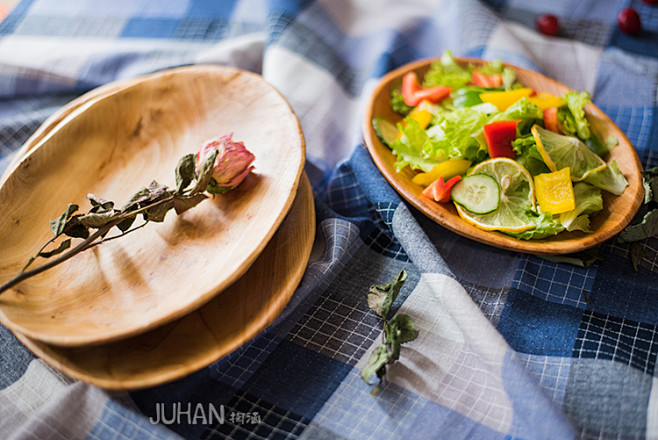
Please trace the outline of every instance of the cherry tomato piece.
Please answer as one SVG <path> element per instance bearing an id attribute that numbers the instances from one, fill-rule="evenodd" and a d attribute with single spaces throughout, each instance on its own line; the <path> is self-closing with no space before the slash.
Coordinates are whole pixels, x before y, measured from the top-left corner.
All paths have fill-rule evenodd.
<path id="1" fill-rule="evenodd" d="M 541 14 L 536 18 L 535 23 L 537 30 L 541 33 L 548 36 L 557 36 L 559 29 L 559 22 L 558 17 L 552 14 Z"/>
<path id="2" fill-rule="evenodd" d="M 625 33 L 629 35 L 636 35 L 640 33 L 642 29 L 641 19 L 635 8 L 628 7 L 623 9 L 618 13 L 617 18 L 617 24 L 620 30 Z"/>

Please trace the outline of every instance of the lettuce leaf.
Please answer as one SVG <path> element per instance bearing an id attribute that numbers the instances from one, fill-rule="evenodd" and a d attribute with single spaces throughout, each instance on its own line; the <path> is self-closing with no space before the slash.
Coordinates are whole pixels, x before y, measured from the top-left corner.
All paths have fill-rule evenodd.
<path id="1" fill-rule="evenodd" d="M 532 229 L 518 233 L 505 232 L 507 234 L 522 240 L 540 239 L 555 235 L 565 230 L 563 225 L 558 221 L 554 219 L 550 213 L 538 213 L 538 214 L 529 211 L 528 216 L 535 222 L 536 226 Z"/>
<path id="2" fill-rule="evenodd" d="M 445 51 L 438 61 L 432 63 L 429 70 L 424 77 L 423 86 L 428 87 L 439 85 L 449 86 L 455 90 L 468 84 L 472 79 L 470 71 L 461 67 L 455 60 L 450 51 Z"/>
<path id="3" fill-rule="evenodd" d="M 591 102 L 590 94 L 586 91 L 579 92 L 569 91 L 563 97 L 567 107 L 562 106 L 558 112 L 558 117 L 564 129 L 573 135 L 577 135 L 582 140 L 588 140 L 591 134 L 589 124 L 585 116 L 584 106 Z"/>
<path id="4" fill-rule="evenodd" d="M 623 174 L 620 170 L 616 161 L 615 160 L 611 160 L 604 169 L 590 174 L 584 179 L 584 181 L 596 187 L 607 191 L 616 195 L 621 195 L 628 185 L 628 182 Z"/>
<path id="5" fill-rule="evenodd" d="M 412 111 L 413 107 L 409 106 L 404 102 L 404 98 L 402 96 L 400 88 L 396 87 L 391 90 L 391 107 L 393 111 L 399 114 L 405 116 Z"/>
<path id="6" fill-rule="evenodd" d="M 432 148 L 424 152 L 431 157 L 460 158 L 478 162 L 483 160 L 487 154 L 486 144 L 482 136 L 482 128 L 490 119 L 490 114 L 471 108 L 462 108 L 442 115 L 442 118 L 435 128 L 430 130 L 434 142 L 428 145 Z"/>
<path id="7" fill-rule="evenodd" d="M 520 121 L 517 127 L 519 133 L 524 134 L 528 134 L 533 124 L 540 120 L 543 120 L 543 112 L 538 106 L 532 103 L 525 98 L 522 98 L 509 107 L 504 111 L 493 116 L 490 122 L 501 120 L 520 120 Z"/>
<path id="8" fill-rule="evenodd" d="M 416 170 L 422 170 L 424 173 L 430 171 L 434 166 L 440 162 L 441 158 L 431 158 L 424 154 L 424 150 L 431 150 L 431 145 L 432 141 L 425 130 L 421 128 L 419 123 L 413 119 L 409 119 L 405 125 L 398 124 L 398 129 L 402 132 L 402 136 L 391 145 L 391 149 L 393 153 L 397 158 L 395 165 L 398 172 L 406 166 Z"/>
<path id="9" fill-rule="evenodd" d="M 521 136 L 512 142 L 512 146 L 516 153 L 515 160 L 525 167 L 532 176 L 550 172 L 550 170 L 543 160 L 542 156 L 537 148 L 536 142 L 533 135 L 527 135 L 525 136 Z"/>
<path id="10" fill-rule="evenodd" d="M 580 230 L 586 232 L 592 232 L 590 228 L 589 215 L 599 211 L 603 208 L 603 202 L 600 189 L 584 182 L 574 183 L 575 209 L 559 215 L 559 221 L 565 228 L 568 231 Z"/>

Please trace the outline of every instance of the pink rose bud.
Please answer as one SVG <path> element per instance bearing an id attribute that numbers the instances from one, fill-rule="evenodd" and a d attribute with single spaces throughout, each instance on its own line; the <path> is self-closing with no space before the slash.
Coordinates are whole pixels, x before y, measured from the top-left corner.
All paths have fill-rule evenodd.
<path id="1" fill-rule="evenodd" d="M 210 192 L 225 192 L 237 187 L 253 169 L 252 163 L 256 157 L 245 147 L 244 142 L 232 142 L 233 133 L 228 134 L 208 141 L 203 144 L 196 156 L 196 160 L 197 166 L 210 154 L 215 151 L 218 152 L 215 162 L 212 177 L 214 181 L 210 186 L 214 191 Z"/>

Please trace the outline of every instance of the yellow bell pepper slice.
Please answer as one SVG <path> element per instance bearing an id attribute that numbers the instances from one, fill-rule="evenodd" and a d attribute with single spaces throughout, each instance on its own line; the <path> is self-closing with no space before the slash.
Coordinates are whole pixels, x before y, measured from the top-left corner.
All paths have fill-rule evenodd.
<path id="1" fill-rule="evenodd" d="M 442 177 L 446 183 L 449 179 L 458 175 L 464 175 L 471 165 L 471 161 L 463 159 L 449 159 L 434 166 L 430 171 L 423 173 L 419 173 L 412 178 L 413 183 L 423 186 L 428 186 L 439 178 Z"/>
<path id="2" fill-rule="evenodd" d="M 564 100 L 557 96 L 544 92 L 536 92 L 538 94 L 527 97 L 528 101 L 538 106 L 542 111 L 549 108 L 554 107 L 560 107 L 565 104 Z"/>
<path id="3" fill-rule="evenodd" d="M 484 102 L 493 104 L 499 111 L 503 111 L 519 100 L 524 97 L 528 97 L 533 94 L 534 90 L 529 88 L 521 88 L 507 91 L 500 91 L 484 92 L 479 95 L 481 100 Z"/>
<path id="4" fill-rule="evenodd" d="M 575 197 L 569 167 L 566 167 L 558 171 L 536 175 L 534 179 L 536 198 L 542 212 L 550 212 L 553 214 L 560 214 L 575 209 Z"/>
<path id="5" fill-rule="evenodd" d="M 421 129 L 426 129 L 429 125 L 432 120 L 433 114 L 427 109 L 420 107 L 425 101 L 418 106 L 414 108 L 407 116 L 402 122 L 403 126 L 406 126 L 406 120 L 411 119 L 415 120 L 419 124 Z M 398 132 L 398 139 L 402 137 L 402 132 Z"/>
<path id="6" fill-rule="evenodd" d="M 407 117 L 416 120 L 419 124 L 421 129 L 425 129 L 430 123 L 432 119 L 432 113 L 425 109 L 420 109 L 417 107 L 409 113 Z"/>

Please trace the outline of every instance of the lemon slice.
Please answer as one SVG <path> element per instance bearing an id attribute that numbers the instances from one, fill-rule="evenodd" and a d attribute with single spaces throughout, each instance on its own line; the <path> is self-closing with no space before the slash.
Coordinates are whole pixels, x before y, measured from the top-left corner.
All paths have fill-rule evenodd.
<path id="1" fill-rule="evenodd" d="M 575 182 L 581 181 L 587 177 L 591 173 L 602 170 L 607 166 L 604 160 L 591 150 L 581 141 L 575 137 L 561 135 L 545 129 L 535 124 L 531 130 L 539 151 L 542 157 L 550 170 L 554 172 L 567 167 L 570 168 L 571 180 Z"/>
<path id="2" fill-rule="evenodd" d="M 530 174 L 521 164 L 510 158 L 499 157 L 483 161 L 474 167 L 469 175 L 484 174 L 491 176 L 498 184 L 500 189 L 500 200 L 498 208 L 492 212 L 485 214 L 473 214 L 458 204 L 454 204 L 460 216 L 466 222 L 486 231 L 499 231 L 517 233 L 531 229 L 537 225 L 528 215 L 528 210 L 535 210 L 535 193 L 533 180 Z"/>

